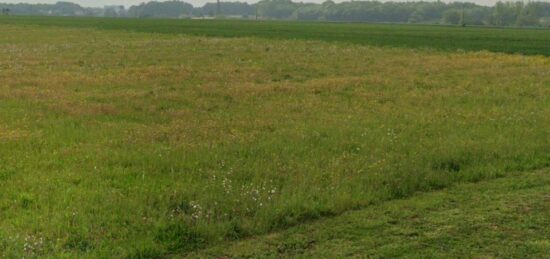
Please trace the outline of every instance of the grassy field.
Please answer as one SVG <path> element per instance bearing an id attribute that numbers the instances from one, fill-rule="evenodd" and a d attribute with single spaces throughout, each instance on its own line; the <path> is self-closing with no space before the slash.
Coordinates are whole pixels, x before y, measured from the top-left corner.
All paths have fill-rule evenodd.
<path id="1" fill-rule="evenodd" d="M 474 184 L 461 184 L 445 190 L 416 196 L 412 198 L 392 201 L 361 210 L 349 212 L 337 217 L 320 220 L 314 223 L 301 225 L 284 231 L 217 246 L 189 255 L 196 258 L 287 258 L 291 257 L 312 258 L 358 258 L 373 257 L 394 258 L 398 257 L 415 258 L 548 258 L 550 249 L 550 172 L 545 171 L 525 172 L 496 180 Z"/>
<path id="2" fill-rule="evenodd" d="M 523 29 L 472 27 L 465 28 L 452 26 L 404 25 L 352 23 L 289 22 L 276 21 L 209 20 L 205 21 L 168 19 L 164 20 L 125 19 L 58 17 L 0 17 L 0 24 L 36 25 L 133 31 L 138 32 L 224 37 L 259 37 L 271 39 L 290 39 L 319 40 L 333 42 L 343 42 L 366 45 L 435 49 L 444 50 L 468 50 L 475 51 L 486 50 L 495 52 L 516 53 L 550 56 L 550 29 Z"/>
<path id="3" fill-rule="evenodd" d="M 305 222 L 379 204 L 421 192 L 441 189 L 462 182 L 472 182 L 506 176 L 512 172 L 532 170 L 550 166 L 550 57 L 514 55 L 485 52 L 461 52 L 430 49 L 397 48 L 335 42 L 254 37 L 208 37 L 171 33 L 152 33 L 149 26 L 137 33 L 138 21 L 58 18 L 16 18 L 0 18 L 0 207 L 0 257 L 54 256 L 59 257 L 158 257 L 185 254 L 225 242 L 279 230 Z M 522 33 L 548 38 L 548 31 L 510 31 L 510 38 Z M 101 20 L 104 27 L 130 25 L 122 30 L 101 30 L 96 27 Z M 286 24 L 290 31 L 309 24 L 272 23 L 273 27 Z M 535 41 L 519 41 L 531 45 L 541 53 L 549 52 Z M 172 21 L 158 21 L 159 32 Z"/>

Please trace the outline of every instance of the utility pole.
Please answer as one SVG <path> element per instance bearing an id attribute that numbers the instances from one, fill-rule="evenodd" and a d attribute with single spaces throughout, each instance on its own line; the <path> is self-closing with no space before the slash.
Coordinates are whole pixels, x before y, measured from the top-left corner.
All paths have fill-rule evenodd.
<path id="1" fill-rule="evenodd" d="M 217 16 L 220 16 L 221 14 L 221 5 L 220 0 L 217 0 Z"/>

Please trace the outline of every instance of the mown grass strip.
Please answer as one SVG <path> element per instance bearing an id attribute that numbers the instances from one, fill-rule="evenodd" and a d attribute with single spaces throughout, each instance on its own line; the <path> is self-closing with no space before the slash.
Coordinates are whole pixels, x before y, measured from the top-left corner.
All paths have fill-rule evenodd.
<path id="1" fill-rule="evenodd" d="M 193 254 L 192 257 L 245 258 L 267 258 L 296 257 L 319 258 L 366 257 L 418 257 L 422 258 L 461 257 L 488 257 L 545 258 L 550 250 L 550 171 L 546 169 L 534 172 L 519 172 L 504 178 L 472 184 L 460 184 L 445 190 L 422 194 L 408 199 L 392 201 L 361 210 L 349 212 L 341 216 L 320 220 L 316 222 L 295 227 L 284 231 L 218 246 Z"/>

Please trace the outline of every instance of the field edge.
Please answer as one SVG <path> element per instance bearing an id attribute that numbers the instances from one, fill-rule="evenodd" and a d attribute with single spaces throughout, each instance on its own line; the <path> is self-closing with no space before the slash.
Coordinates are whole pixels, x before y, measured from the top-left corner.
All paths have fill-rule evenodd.
<path id="1" fill-rule="evenodd" d="M 439 191 L 419 193 L 409 198 L 392 200 L 357 210 L 349 211 L 337 216 L 317 220 L 272 233 L 221 244 L 185 255 L 194 258 L 213 258 L 318 257 L 365 256 L 451 256 L 501 256 L 510 255 L 534 258 L 542 256 L 550 250 L 550 240 L 547 235 L 550 231 L 550 218 L 546 217 L 550 212 L 550 168 L 524 172 L 515 172 L 503 177 L 472 183 L 459 183 Z M 497 235 L 502 243 L 509 243 L 508 246 L 490 243 Z M 532 222 L 524 222 L 522 218 L 529 218 Z M 494 245 L 501 248 L 494 251 Z M 172 255 L 178 257 L 183 255 Z"/>

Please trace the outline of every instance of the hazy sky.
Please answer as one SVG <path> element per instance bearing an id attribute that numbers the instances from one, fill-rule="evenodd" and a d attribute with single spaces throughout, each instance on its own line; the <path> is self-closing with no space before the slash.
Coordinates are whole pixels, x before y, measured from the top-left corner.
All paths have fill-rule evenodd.
<path id="1" fill-rule="evenodd" d="M 110 5 L 114 4 L 119 5 L 127 5 L 125 6 L 135 5 L 144 2 L 149 2 L 146 0 L 62 0 L 65 1 L 77 3 L 83 6 L 94 7 L 101 7 L 105 5 Z M 0 0 L 0 2 L 5 3 L 18 3 L 22 2 L 29 3 L 54 3 L 61 0 Z M 475 3 L 486 5 L 492 5 L 499 0 L 458 0 L 460 1 L 477 2 Z M 216 0 L 183 0 L 196 6 L 201 6 L 207 2 L 213 2 Z M 325 0 L 293 0 L 296 2 L 322 2 Z M 243 1 L 251 3 L 257 2 L 259 0 L 229 0 L 232 1 Z M 337 0 L 334 2 L 340 2 L 343 0 Z M 396 1 L 407 1 L 405 0 L 393 0 Z M 550 0 L 537 0 L 540 1 L 550 1 Z M 452 1 L 450 0 L 443 0 L 446 1 Z"/>

